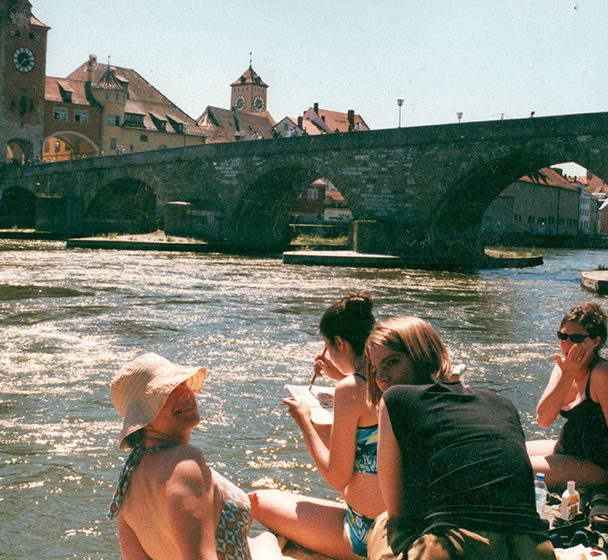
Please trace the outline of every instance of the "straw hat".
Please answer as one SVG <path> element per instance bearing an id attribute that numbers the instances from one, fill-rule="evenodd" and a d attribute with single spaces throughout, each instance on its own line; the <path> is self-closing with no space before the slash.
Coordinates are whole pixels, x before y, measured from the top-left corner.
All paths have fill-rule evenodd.
<path id="1" fill-rule="evenodd" d="M 195 394 L 200 390 L 206 375 L 206 368 L 187 367 L 176 365 L 160 355 L 151 352 L 139 356 L 121 368 L 112 381 L 111 388 L 111 397 L 115 407 L 124 420 L 119 437 L 119 448 L 124 449 L 129 448 L 124 438 L 145 426 L 154 420 L 164 405 L 170 393 L 184 381 Z"/>

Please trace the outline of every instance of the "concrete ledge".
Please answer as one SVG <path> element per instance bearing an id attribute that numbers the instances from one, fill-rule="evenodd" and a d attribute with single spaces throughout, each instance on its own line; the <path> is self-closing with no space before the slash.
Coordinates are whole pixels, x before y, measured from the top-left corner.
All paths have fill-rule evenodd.
<path id="1" fill-rule="evenodd" d="M 593 271 L 584 271 L 581 275 L 581 286 L 586 289 L 602 295 L 604 294 L 608 294 L 608 270 L 595 270 Z"/>
<path id="2" fill-rule="evenodd" d="M 358 267 L 383 268 L 395 268 L 402 267 L 404 263 L 401 258 L 395 256 L 359 253 L 352 251 L 289 251 L 283 253 L 283 263 L 314 266 L 335 266 Z"/>
<path id="3" fill-rule="evenodd" d="M 125 250 L 142 250 L 207 253 L 214 250 L 211 246 L 205 243 L 172 242 L 152 241 L 133 241 L 121 240 L 99 239 L 82 239 L 74 238 L 66 241 L 66 248 L 106 249 Z"/>
<path id="4" fill-rule="evenodd" d="M 522 268 L 542 265 L 544 260 L 542 255 L 518 254 L 514 251 L 503 250 L 499 249 L 487 248 L 484 251 L 486 257 L 487 263 L 483 268 Z"/>
<path id="5" fill-rule="evenodd" d="M 64 240 L 66 237 L 50 232 L 44 232 L 33 230 L 0 230 L 0 239 L 30 240 Z"/>

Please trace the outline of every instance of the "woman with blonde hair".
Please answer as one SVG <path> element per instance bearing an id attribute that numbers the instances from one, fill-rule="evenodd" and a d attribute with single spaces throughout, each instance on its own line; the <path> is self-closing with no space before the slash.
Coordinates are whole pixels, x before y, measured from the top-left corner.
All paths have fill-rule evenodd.
<path id="1" fill-rule="evenodd" d="M 417 317 L 400 317 L 375 325 L 365 346 L 369 362 L 370 399 L 379 402 L 378 470 L 381 492 L 388 511 L 378 517 L 368 538 L 368 559 L 373 560 L 388 560 L 392 559 L 425 560 L 472 558 L 479 560 L 505 560 L 515 557 L 537 560 L 554 559 L 555 555 L 535 506 L 532 469 L 525 448 L 525 440 L 517 411 L 509 400 L 486 390 L 466 388 L 458 381 L 449 381 L 450 362 L 447 351 L 440 338 L 429 323 Z M 382 395 L 372 390 L 374 381 Z"/>

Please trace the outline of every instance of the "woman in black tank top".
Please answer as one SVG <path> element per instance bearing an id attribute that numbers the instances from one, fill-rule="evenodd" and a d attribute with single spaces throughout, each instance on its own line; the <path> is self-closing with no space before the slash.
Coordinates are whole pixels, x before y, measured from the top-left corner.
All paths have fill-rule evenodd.
<path id="1" fill-rule="evenodd" d="M 557 332 L 562 353 L 555 356 L 556 364 L 537 408 L 537 422 L 542 427 L 550 427 L 559 415 L 567 419 L 558 440 L 528 441 L 527 448 L 534 471 L 545 473 L 547 485 L 551 488 L 559 489 L 566 486 L 568 480 L 574 480 L 578 487 L 594 487 L 605 484 L 608 480 L 608 363 L 599 356 L 599 349 L 605 344 L 607 335 L 607 319 L 604 310 L 597 303 L 586 303 L 572 309 L 563 319 Z"/>

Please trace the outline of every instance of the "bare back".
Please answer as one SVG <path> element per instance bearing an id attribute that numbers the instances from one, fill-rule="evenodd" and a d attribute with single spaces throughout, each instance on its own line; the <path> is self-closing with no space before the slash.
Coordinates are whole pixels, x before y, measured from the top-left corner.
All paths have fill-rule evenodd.
<path id="1" fill-rule="evenodd" d="M 172 558 L 200 558 L 212 560 L 219 558 L 250 559 L 246 536 L 249 519 L 249 502 L 246 494 L 213 471 L 206 465 L 202 452 L 193 446 L 183 445 L 172 449 L 160 450 L 146 454 L 134 472 L 119 517 L 121 544 L 124 560 L 139 559 L 137 555 L 129 556 L 124 553 L 125 546 L 130 546 L 129 539 L 136 538 L 143 552 L 153 560 Z M 216 530 L 224 515 L 242 511 L 242 519 L 232 519 L 239 533 L 233 540 L 241 543 L 241 548 L 232 557 L 222 553 L 221 535 L 216 538 Z M 236 503 L 232 513 L 228 511 L 227 502 Z M 239 501 L 246 501 L 240 508 Z"/>
<path id="2" fill-rule="evenodd" d="M 358 376 L 353 375 L 339 383 L 340 387 L 336 390 L 345 389 L 345 398 L 338 402 L 335 410 L 336 415 L 332 429 L 332 435 L 329 446 L 338 453 L 345 452 L 353 458 L 352 468 L 354 464 L 356 433 L 357 428 L 371 427 L 378 424 L 377 408 L 368 406 L 366 399 L 366 381 Z M 385 509 L 381 494 L 377 475 L 356 471 L 353 467 L 352 477 L 341 493 L 346 502 L 359 513 L 367 517 L 374 518 Z M 347 440 L 343 439 L 346 431 L 350 432 Z M 344 449 L 346 441 L 349 449 Z M 345 403 L 344 407 L 339 405 Z"/>

